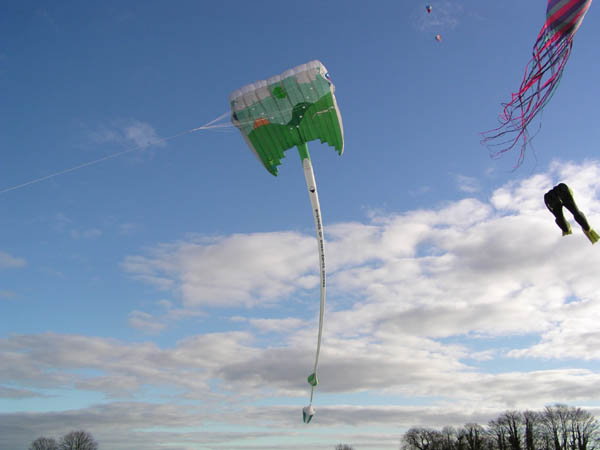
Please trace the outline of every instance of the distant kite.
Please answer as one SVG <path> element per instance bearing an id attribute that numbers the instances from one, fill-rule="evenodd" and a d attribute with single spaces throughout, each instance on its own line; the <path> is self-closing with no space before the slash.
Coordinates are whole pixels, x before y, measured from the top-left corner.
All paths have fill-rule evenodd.
<path id="1" fill-rule="evenodd" d="M 431 13 L 432 11 L 432 6 L 428 4 L 427 6 L 426 4 L 426 9 L 427 13 Z"/>
<path id="2" fill-rule="evenodd" d="M 307 143 L 317 139 L 335 148 L 340 156 L 343 152 L 343 129 L 341 116 L 334 93 L 334 86 L 325 67 L 320 61 L 315 60 L 306 64 L 298 66 L 271 78 L 253 83 L 233 92 L 230 97 L 232 123 L 240 130 L 245 141 L 253 152 L 271 174 L 277 176 L 277 167 L 285 155 L 285 151 L 296 146 L 300 154 L 316 227 L 320 272 L 320 305 L 318 337 L 314 368 L 307 380 L 311 387 L 310 404 L 303 409 L 303 421 L 308 424 L 316 411 L 312 406 L 314 388 L 318 384 L 317 369 L 322 336 L 325 305 L 326 282 L 323 229 L 317 189 Z"/>
<path id="3" fill-rule="evenodd" d="M 442 38 L 440 34 L 436 34 L 438 35 L 435 35 L 435 39 L 437 42 L 441 42 L 442 40 Z"/>
<path id="4" fill-rule="evenodd" d="M 540 32 L 533 48 L 533 56 L 526 68 L 525 75 L 518 92 L 512 94 L 511 101 L 504 105 L 503 112 L 499 115 L 500 126 L 483 134 L 484 138 L 482 142 L 489 146 L 501 148 L 493 154 L 497 156 L 511 149 L 521 142 L 521 150 L 517 165 L 522 163 L 526 147 L 529 141 L 528 127 L 537 114 L 542 110 L 552 97 L 560 81 L 565 66 L 570 55 L 574 36 L 591 4 L 592 0 L 548 0 L 546 16 L 546 21 Z"/>

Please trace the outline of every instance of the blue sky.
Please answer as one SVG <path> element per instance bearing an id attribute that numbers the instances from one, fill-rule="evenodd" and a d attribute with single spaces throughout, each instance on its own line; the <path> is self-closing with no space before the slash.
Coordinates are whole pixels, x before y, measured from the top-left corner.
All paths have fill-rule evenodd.
<path id="1" fill-rule="evenodd" d="M 600 18 L 593 6 L 579 31 L 561 85 L 544 112 L 541 129 L 520 168 L 514 170 L 517 152 L 492 160 L 478 133 L 494 127 L 501 105 L 518 86 L 545 13 L 545 2 L 440 0 L 427 16 L 424 3 L 410 1 L 333 2 L 73 2 L 3 1 L 0 6 L 0 230 L 0 448 L 19 450 L 41 435 L 57 438 L 73 429 L 91 430 L 103 449 L 329 449 L 342 441 L 362 450 L 396 449 L 403 431 L 412 425 L 440 426 L 486 421 L 508 408 L 536 409 L 558 401 L 600 412 L 598 253 L 573 222 L 575 234 L 563 239 L 543 203 L 543 193 L 560 181 L 568 182 L 592 225 L 600 227 L 600 161 L 597 157 L 600 66 L 595 34 Z M 300 162 L 291 150 L 275 178 L 263 169 L 234 127 L 191 131 L 226 113 L 231 91 L 316 58 L 323 62 L 331 74 L 344 124 L 344 156 L 317 142 L 309 144 L 320 194 L 329 274 L 328 299 L 315 420 L 307 427 L 300 419 L 309 394 L 306 382 L 314 355 L 318 308 L 318 268 L 313 225 Z M 120 156 L 18 188 L 10 188 L 121 152 Z"/>

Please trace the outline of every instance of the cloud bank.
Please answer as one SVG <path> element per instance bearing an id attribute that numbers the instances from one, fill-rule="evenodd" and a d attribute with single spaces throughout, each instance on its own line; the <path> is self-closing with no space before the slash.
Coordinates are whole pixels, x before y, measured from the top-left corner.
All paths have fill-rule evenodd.
<path id="1" fill-rule="evenodd" d="M 600 225 L 600 163 L 593 162 L 553 164 L 546 172 L 500 186 L 487 201 L 468 197 L 433 209 L 371 215 L 369 220 L 325 225 L 329 296 L 316 402 L 318 414 L 309 431 L 300 429 L 312 448 L 331 448 L 337 443 L 350 440 L 361 449 L 396 449 L 403 429 L 415 425 L 436 427 L 486 421 L 506 409 L 536 409 L 555 402 L 600 406 L 600 337 L 596 324 L 600 311 L 600 284 L 596 268 L 600 266 L 600 255 L 575 224 L 574 234 L 564 238 L 543 203 L 543 194 L 560 180 L 569 184 L 592 225 Z M 102 394 L 106 402 L 71 410 L 42 413 L 1 413 L 0 447 L 16 448 L 39 434 L 76 427 L 90 429 L 106 449 L 157 448 L 168 442 L 172 448 L 298 448 L 299 414 L 308 393 L 305 377 L 311 370 L 315 342 L 318 283 L 315 237 L 292 231 L 238 234 L 207 238 L 202 236 L 161 244 L 123 259 L 121 266 L 125 273 L 172 299 L 160 301 L 160 315 L 138 309 L 129 315 L 130 326 L 158 335 L 176 321 L 192 316 L 220 322 L 223 332 L 202 332 L 165 347 L 148 340 L 135 343 L 105 338 L 52 333 L 10 336 L 0 340 L 0 396 L 14 400 L 72 390 Z M 381 430 L 367 435 L 359 431 L 366 425 Z M 149 389 L 160 389 L 161 401 L 150 397 Z M 290 305 L 297 305 L 297 315 L 290 314 Z"/>

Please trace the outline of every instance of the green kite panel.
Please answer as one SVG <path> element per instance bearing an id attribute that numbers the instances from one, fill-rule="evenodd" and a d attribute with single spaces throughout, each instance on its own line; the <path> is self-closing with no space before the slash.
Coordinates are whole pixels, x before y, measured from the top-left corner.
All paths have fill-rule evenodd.
<path id="1" fill-rule="evenodd" d="M 285 151 L 292 147 L 318 139 L 322 143 L 326 143 L 335 148 L 340 156 L 343 152 L 343 126 L 341 116 L 334 93 L 335 88 L 324 65 L 319 61 L 315 60 L 286 71 L 279 75 L 247 85 L 233 92 L 230 97 L 232 123 L 240 130 L 247 144 L 269 172 L 277 176 L 277 169 L 285 155 Z"/>

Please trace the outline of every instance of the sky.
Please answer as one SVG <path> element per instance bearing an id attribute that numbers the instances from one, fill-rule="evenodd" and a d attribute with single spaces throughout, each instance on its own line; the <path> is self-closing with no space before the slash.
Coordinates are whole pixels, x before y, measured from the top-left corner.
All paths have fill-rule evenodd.
<path id="1" fill-rule="evenodd" d="M 341 442 L 360 450 L 398 449 L 403 432 L 411 426 L 438 427 L 488 421 L 507 409 L 538 409 L 557 402 L 583 407 L 600 416 L 600 309 L 600 245 L 592 246 L 572 218 L 573 234 L 564 238 L 544 204 L 542 195 L 558 182 L 567 182 L 592 226 L 600 227 L 600 160 L 597 155 L 600 64 L 597 45 L 600 13 L 592 6 L 575 38 L 573 51 L 556 94 L 544 110 L 539 129 L 519 168 L 517 150 L 492 159 L 479 134 L 496 126 L 501 106 L 518 87 L 545 14 L 545 2 L 438 0 L 428 16 L 424 3 L 410 0 L 299 2 L 111 1 L 97 2 L 0 1 L 0 449 L 23 450 L 38 436 L 58 438 L 76 428 L 91 432 L 103 450 L 207 450 L 332 449 Z M 322 208 L 328 276 L 327 309 L 312 423 L 301 422 L 316 345 L 319 301 L 318 260 L 314 226 L 299 158 L 290 150 L 275 178 L 264 169 L 233 126 L 197 129 L 212 121 L 227 126 L 230 92 L 314 59 L 322 61 L 331 75 L 344 125 L 344 155 L 319 142 L 309 143 Z"/>

